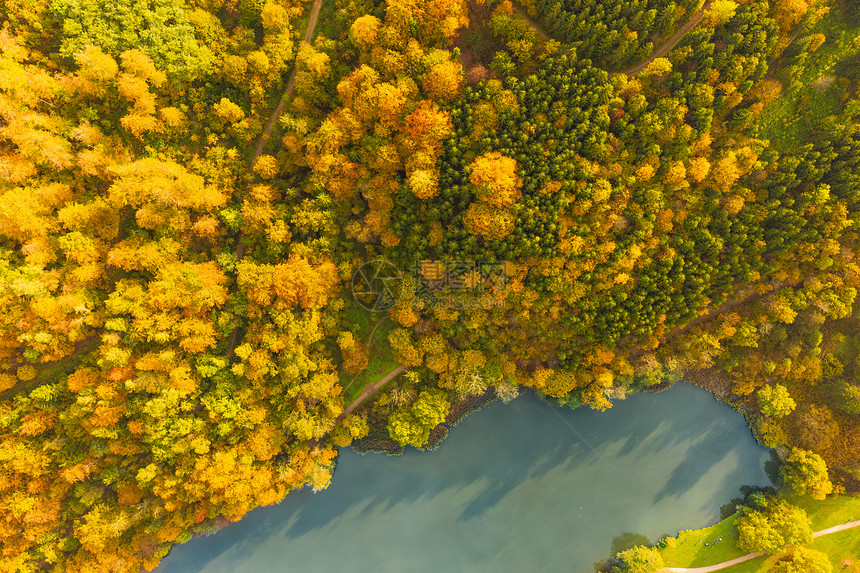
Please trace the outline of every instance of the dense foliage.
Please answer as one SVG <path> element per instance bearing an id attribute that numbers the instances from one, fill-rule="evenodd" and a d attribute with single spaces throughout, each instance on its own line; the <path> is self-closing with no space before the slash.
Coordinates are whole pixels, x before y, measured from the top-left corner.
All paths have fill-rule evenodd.
<path id="1" fill-rule="evenodd" d="M 598 3 L 580 0 L 532 0 L 531 4 L 535 6 L 539 19 L 554 36 L 576 47 L 578 54 L 585 58 L 591 58 L 614 68 L 640 61 L 651 55 L 656 40 L 662 36 L 666 37 L 683 14 L 690 14 L 697 4 L 689 0 L 680 2 L 663 0 L 630 2 L 624 1 L 602 2 Z"/>
<path id="2" fill-rule="evenodd" d="M 736 521 L 739 536 L 738 546 L 745 551 L 766 554 L 773 554 L 780 553 L 786 545 L 799 546 L 810 543 L 813 539 L 810 521 L 805 511 L 789 504 L 781 499 L 771 498 L 766 502 L 762 508 L 744 508 L 743 516 Z"/>
<path id="3" fill-rule="evenodd" d="M 153 568 L 175 543 L 215 529 L 302 486 L 327 487 L 338 447 L 371 437 L 385 447 L 424 446 L 489 390 L 506 401 L 527 387 L 563 404 L 604 409 L 631 392 L 685 375 L 746 412 L 761 443 L 785 451 L 782 478 L 790 488 L 817 497 L 860 488 L 860 389 L 857 384 L 860 323 L 855 315 L 860 187 L 856 33 L 833 7 L 787 2 L 716 0 L 705 8 L 671 2 L 538 2 L 526 5 L 555 38 L 533 28 L 510 2 L 325 0 L 316 4 L 297 0 L 156 0 L 5 2 L 0 20 L 0 571 L 134 571 Z M 746 515 L 738 526 L 751 546 L 765 529 L 771 553 L 790 535 L 808 538 L 796 512 L 773 502 Z M 367 310 L 370 299 L 350 296 L 368 262 L 384 260 L 400 270 L 368 284 L 383 286 L 391 308 Z M 629 571 L 659 566 L 655 552 L 637 549 L 620 556 Z M 651 59 L 653 48 L 689 18 L 698 18 L 693 30 Z M 799 550 L 779 563 L 787 571 L 821 559 Z M 641 62 L 641 73 L 609 73 Z M 841 74 L 797 81 L 820 70 Z"/>

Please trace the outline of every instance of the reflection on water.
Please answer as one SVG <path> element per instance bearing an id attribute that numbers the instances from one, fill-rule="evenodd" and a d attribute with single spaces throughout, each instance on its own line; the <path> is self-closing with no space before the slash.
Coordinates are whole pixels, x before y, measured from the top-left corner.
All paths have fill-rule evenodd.
<path id="1" fill-rule="evenodd" d="M 736 495 L 739 485 L 769 483 L 762 467 L 769 454 L 754 442 L 742 417 L 703 391 L 684 383 L 659 394 L 636 394 L 604 413 L 553 408 L 533 396 L 523 396 L 507 406 L 496 402 L 458 424 L 435 453 L 410 450 L 398 457 L 342 451 L 331 487 L 317 494 L 304 490 L 292 493 L 278 506 L 259 509 L 213 536 L 195 539 L 175 549 L 158 569 L 158 573 L 391 572 L 512 572 L 534 571 L 587 573 L 593 563 L 608 556 L 612 539 L 624 532 L 642 533 L 654 540 L 663 534 L 704 526 L 718 519 L 720 505 Z"/>

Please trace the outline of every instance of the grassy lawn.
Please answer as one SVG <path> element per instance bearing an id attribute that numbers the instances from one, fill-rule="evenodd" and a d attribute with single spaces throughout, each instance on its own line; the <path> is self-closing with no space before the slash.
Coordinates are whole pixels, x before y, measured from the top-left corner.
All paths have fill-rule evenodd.
<path id="1" fill-rule="evenodd" d="M 737 534 L 732 522 L 740 515 L 736 514 L 710 527 L 693 531 L 689 530 L 680 532 L 675 541 L 659 551 L 669 567 L 699 567 L 712 565 L 742 556 L 746 553 L 736 547 Z M 860 519 L 860 497 L 844 495 L 820 501 L 813 500 L 807 496 L 781 495 L 789 502 L 806 510 L 812 522 L 813 531 L 824 529 L 854 519 Z M 817 538 L 810 547 L 827 553 L 837 571 L 846 558 L 860 558 L 860 527 Z M 725 569 L 728 573 L 766 573 L 778 557 L 754 559 Z M 715 545 L 704 546 L 706 542 L 711 543 L 719 537 L 723 539 Z"/>
<path id="2" fill-rule="evenodd" d="M 384 357 L 376 355 L 372 355 L 369 361 L 368 367 L 358 375 L 358 377 L 344 393 L 345 398 L 343 403 L 348 404 L 357 398 L 368 384 L 374 383 L 399 366 L 399 362 L 391 357 Z M 346 384 L 356 376 L 351 375 Z"/>
<path id="3" fill-rule="evenodd" d="M 835 572 L 842 569 L 842 563 L 847 559 L 857 561 L 860 557 L 860 527 L 839 532 L 818 538 L 809 546 L 813 549 L 824 552 L 829 556 Z M 773 556 L 766 558 L 759 558 L 724 569 L 728 573 L 767 573 L 772 565 L 778 560 L 780 556 Z"/>
<path id="4" fill-rule="evenodd" d="M 787 495 L 781 496 L 790 503 L 806 510 L 813 524 L 813 531 L 819 530 L 843 523 L 853 519 L 860 519 L 860 497 L 844 495 L 819 501 L 813 500 L 807 496 Z"/>
<path id="5" fill-rule="evenodd" d="M 851 559 L 856 560 L 860 559 L 860 527 L 817 538 L 810 547 L 828 554 L 830 558 L 835 570 L 839 571 L 842 563 L 847 559 Z"/>
<path id="6" fill-rule="evenodd" d="M 348 302 L 349 307 L 348 318 L 349 326 L 353 333 L 356 339 L 367 343 L 367 339 L 376 323 L 382 318 L 383 314 L 371 312 L 358 304 L 353 302 Z M 351 296 L 347 291 L 342 294 L 343 300 L 350 301 Z"/>
<path id="7" fill-rule="evenodd" d="M 744 555 L 745 553 L 736 547 L 737 532 L 732 522 L 739 516 L 735 515 L 708 528 L 697 530 L 688 530 L 680 532 L 674 543 L 670 542 L 668 546 L 660 551 L 666 563 L 671 566 L 684 567 L 695 567 L 708 566 Z M 711 545 L 704 545 L 714 543 L 720 536 L 723 540 Z"/>
<path id="8" fill-rule="evenodd" d="M 779 149 L 786 150 L 795 146 L 801 135 L 813 127 L 822 119 L 841 110 L 843 97 L 848 93 L 846 83 L 834 77 L 837 63 L 860 50 L 855 41 L 860 29 L 848 26 L 838 8 L 830 3 L 832 10 L 813 26 L 813 33 L 825 34 L 826 40 L 818 49 L 810 53 L 800 69 L 793 68 L 785 56 L 792 53 L 793 46 L 788 47 L 775 73 L 775 78 L 781 81 L 786 88 L 795 80 L 797 88 L 792 91 L 784 91 L 780 97 L 766 106 L 759 117 L 754 132 L 757 137 L 767 139 Z"/>
<path id="9" fill-rule="evenodd" d="M 344 388 L 344 400 L 347 405 L 360 395 L 366 386 L 377 381 L 392 370 L 399 366 L 399 362 L 394 358 L 393 353 L 388 341 L 388 334 L 396 325 L 389 319 L 378 322 L 386 315 L 369 311 L 356 304 L 349 309 L 349 322 L 357 342 L 363 344 L 367 344 L 370 334 L 378 323 L 369 351 L 370 356 L 368 365 L 359 375 L 341 373 L 341 383 Z"/>

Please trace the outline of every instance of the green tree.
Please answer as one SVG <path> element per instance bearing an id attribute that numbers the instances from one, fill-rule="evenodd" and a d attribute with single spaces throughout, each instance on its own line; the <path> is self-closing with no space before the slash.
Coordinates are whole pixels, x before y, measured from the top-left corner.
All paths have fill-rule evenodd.
<path id="1" fill-rule="evenodd" d="M 768 554 L 775 554 L 783 550 L 786 545 L 802 545 L 810 543 L 813 539 L 812 535 L 811 522 L 804 510 L 794 506 L 783 500 L 773 498 L 769 500 L 761 511 L 745 507 L 743 516 L 737 519 L 735 523 L 739 534 L 738 545 L 744 551 Z"/>
<path id="2" fill-rule="evenodd" d="M 781 418 L 791 413 L 796 408 L 796 403 L 791 397 L 786 387 L 779 384 L 772 386 L 767 384 L 758 391 L 757 396 L 760 407 L 763 415 L 767 417 Z"/>
<path id="3" fill-rule="evenodd" d="M 860 414 L 860 386 L 842 380 L 835 383 L 834 393 L 835 397 L 834 406 L 838 409 L 853 415 Z"/>
<path id="4" fill-rule="evenodd" d="M 411 445 L 415 447 L 421 447 L 426 443 L 429 437 L 429 429 L 420 422 L 409 407 L 403 407 L 398 409 L 389 416 L 387 427 L 390 437 L 396 441 L 401 445 Z"/>
<path id="5" fill-rule="evenodd" d="M 420 447 L 427 443 L 430 430 L 444 420 L 450 408 L 450 404 L 443 391 L 436 389 L 429 389 L 421 392 L 413 405 L 400 407 L 389 417 L 388 426 L 389 436 L 402 445 L 409 445 Z"/>
<path id="6" fill-rule="evenodd" d="M 637 546 L 622 552 L 618 553 L 616 557 L 621 561 L 621 565 L 613 566 L 613 573 L 655 573 L 664 567 L 665 563 L 657 548 L 650 548 L 643 546 Z"/>
<path id="7" fill-rule="evenodd" d="M 716 0 L 711 6 L 709 13 L 709 15 L 716 23 L 723 24 L 727 22 L 735 15 L 738 5 L 737 3 L 732 0 Z"/>
<path id="8" fill-rule="evenodd" d="M 214 57 L 210 50 L 196 41 L 193 28 L 181 0 L 120 0 L 109 2 L 102 2 L 98 0 L 53 0 L 49 8 L 60 23 L 62 30 L 62 41 L 59 54 L 71 58 L 89 44 L 97 46 L 106 53 L 115 56 L 127 50 L 137 48 L 149 55 L 158 67 L 174 80 L 188 81 L 206 74 L 212 69 Z"/>
<path id="9" fill-rule="evenodd" d="M 449 411 L 450 407 L 450 403 L 447 399 L 444 391 L 436 389 L 430 389 L 420 392 L 418 399 L 412 407 L 414 413 L 417 419 L 423 424 L 431 428 L 443 422 Z"/>
<path id="10" fill-rule="evenodd" d="M 832 573 L 833 567 L 828 556 L 824 553 L 810 548 L 802 547 L 798 547 L 793 549 L 777 561 L 770 570 L 770 573 Z"/>
<path id="11" fill-rule="evenodd" d="M 821 500 L 833 491 L 833 485 L 829 479 L 826 463 L 820 455 L 798 448 L 793 448 L 781 470 L 784 483 L 799 493 L 807 493 L 814 499 Z"/>

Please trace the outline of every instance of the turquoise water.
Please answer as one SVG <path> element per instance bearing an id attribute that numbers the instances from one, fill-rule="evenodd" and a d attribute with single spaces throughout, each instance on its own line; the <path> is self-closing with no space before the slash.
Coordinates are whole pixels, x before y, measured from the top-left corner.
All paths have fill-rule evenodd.
<path id="1" fill-rule="evenodd" d="M 415 572 L 590 572 L 593 562 L 607 558 L 613 537 L 632 531 L 656 540 L 661 534 L 702 527 L 719 520 L 719 506 L 736 496 L 740 485 L 769 485 L 763 467 L 769 453 L 753 441 L 742 416 L 704 391 L 687 384 L 679 384 L 660 394 L 636 394 L 604 413 L 555 408 L 532 396 L 523 396 L 509 404 L 494 403 L 459 423 L 435 453 L 409 449 L 399 458 L 376 454 L 359 455 L 350 449 L 342 450 L 331 487 L 315 495 L 308 490 L 290 493 L 280 505 L 255 510 L 238 523 L 175 548 L 158 569 L 158 573 Z"/>

